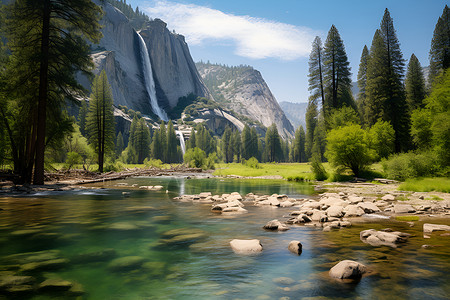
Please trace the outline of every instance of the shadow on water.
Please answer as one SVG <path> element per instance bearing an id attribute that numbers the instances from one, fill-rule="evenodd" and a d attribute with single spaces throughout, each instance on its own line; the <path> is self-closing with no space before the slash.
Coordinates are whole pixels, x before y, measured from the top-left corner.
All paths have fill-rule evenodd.
<path id="1" fill-rule="evenodd" d="M 280 219 L 293 209 L 246 206 L 248 214 L 225 216 L 212 213 L 208 204 L 177 203 L 174 196 L 210 191 L 215 194 L 236 192 L 262 194 L 285 194 L 298 198 L 306 197 L 313 192 L 312 186 L 281 181 L 251 180 L 192 179 L 166 177 L 148 178 L 140 177 L 97 185 L 93 190 L 82 189 L 63 193 L 51 193 L 23 198 L 0 198 L 0 299 L 52 299 L 81 297 L 85 299 L 267 299 L 317 297 L 352 299 L 445 299 L 450 293 L 448 270 L 450 266 L 449 238 L 436 235 L 425 241 L 422 236 L 422 221 L 410 227 L 404 222 L 370 220 L 371 223 L 355 223 L 354 227 L 323 233 L 320 227 L 292 226 L 290 230 L 282 233 L 265 231 L 261 228 L 269 219 Z M 372 247 L 359 241 L 359 231 L 370 228 L 381 229 L 388 227 L 413 234 L 409 241 L 397 248 Z M 356 283 L 344 284 L 329 279 L 328 270 L 339 261 L 346 259 L 357 260 L 371 267 L 371 275 Z M 237 255 L 232 252 L 228 241 L 235 239 L 259 239 L 264 248 L 262 253 L 250 256 Z M 303 251 L 299 257 L 286 250 L 290 240 L 301 240 Z M 22 284 L 5 284 L 9 276 L 21 276 Z M 139 186 L 164 186 L 159 192 L 139 188 Z M 424 243 L 437 246 L 427 249 L 421 247 Z M 53 280 L 53 286 L 45 286 L 44 281 Z"/>

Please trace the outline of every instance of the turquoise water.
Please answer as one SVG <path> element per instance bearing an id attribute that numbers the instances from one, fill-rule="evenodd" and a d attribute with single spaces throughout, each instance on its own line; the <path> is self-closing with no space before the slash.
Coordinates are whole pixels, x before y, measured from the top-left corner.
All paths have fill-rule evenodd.
<path id="1" fill-rule="evenodd" d="M 446 299 L 450 292 L 448 269 L 450 265 L 450 239 L 434 233 L 429 240 L 422 237 L 422 222 L 417 222 L 413 228 L 404 222 L 370 220 L 371 223 L 354 223 L 354 227 L 323 233 L 320 228 L 304 226 L 291 227 L 289 231 L 281 233 L 264 231 L 262 227 L 268 220 L 281 219 L 294 209 L 271 208 L 246 205 L 247 214 L 225 216 L 210 212 L 210 205 L 178 202 L 172 198 L 182 193 L 191 194 L 210 191 L 216 194 L 233 192 L 263 194 L 285 194 L 295 197 L 305 197 L 314 191 L 311 186 L 281 181 L 255 180 L 188 179 L 181 178 L 155 177 L 149 178 L 135 178 L 96 185 L 95 189 L 64 192 L 43 193 L 23 198 L 0 198 L 0 274 L 32 275 L 36 285 L 48 278 L 59 278 L 80 284 L 85 292 L 80 299 L 265 299 L 321 297 L 354 299 Z M 359 231 L 370 228 L 380 229 L 387 227 L 415 235 L 407 243 L 396 249 L 386 247 L 374 248 L 359 241 Z M 327 271 L 339 260 L 352 259 L 370 266 L 372 276 L 364 277 L 359 283 L 343 284 L 329 280 Z M 31 270 L 24 267 L 27 258 L 37 254 L 27 254 L 20 258 L 12 254 L 42 251 L 48 256 L 48 250 L 65 263 Z M 259 239 L 264 248 L 261 254 L 250 256 L 235 255 L 229 245 L 229 240 L 236 239 Z M 18 299 L 71 299 L 68 293 L 40 289 L 18 295 Z M 300 257 L 290 253 L 286 247 L 291 240 L 300 240 L 304 246 Z M 163 185 L 161 192 L 138 189 L 140 185 Z M 129 265 L 119 265 L 117 260 L 127 256 Z M 13 295 L 0 292 L 0 299 L 8 299 Z M 423 250 L 422 243 L 438 246 Z M 433 220 L 434 223 L 448 224 L 447 220 Z M 93 252 L 104 254 L 93 257 Z M 126 198 L 122 192 L 130 192 Z"/>

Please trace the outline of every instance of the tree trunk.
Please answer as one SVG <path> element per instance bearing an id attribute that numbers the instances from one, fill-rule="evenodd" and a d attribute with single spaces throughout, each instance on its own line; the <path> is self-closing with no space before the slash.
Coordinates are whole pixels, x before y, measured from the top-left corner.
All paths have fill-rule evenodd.
<path id="1" fill-rule="evenodd" d="M 34 184 L 40 185 L 44 184 L 44 167 L 45 145 L 46 119 L 46 112 L 48 88 L 48 78 L 49 56 L 50 22 L 50 0 L 44 0 L 43 7 L 43 13 L 41 43 L 41 57 L 40 68 L 39 91 L 37 119 L 37 130 L 35 162 L 34 179 Z"/>

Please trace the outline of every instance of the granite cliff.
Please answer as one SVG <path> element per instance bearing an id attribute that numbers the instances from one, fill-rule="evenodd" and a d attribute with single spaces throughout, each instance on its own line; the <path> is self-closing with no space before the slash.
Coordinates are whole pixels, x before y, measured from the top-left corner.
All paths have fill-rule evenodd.
<path id="1" fill-rule="evenodd" d="M 249 66 L 229 67 L 217 64 L 203 63 L 197 63 L 197 68 L 206 85 L 211 92 L 215 100 L 224 108 L 235 112 L 240 115 L 260 123 L 267 127 L 275 123 L 281 136 L 285 138 L 293 137 L 294 129 L 292 125 L 285 115 L 283 111 L 264 80 L 260 72 Z"/>

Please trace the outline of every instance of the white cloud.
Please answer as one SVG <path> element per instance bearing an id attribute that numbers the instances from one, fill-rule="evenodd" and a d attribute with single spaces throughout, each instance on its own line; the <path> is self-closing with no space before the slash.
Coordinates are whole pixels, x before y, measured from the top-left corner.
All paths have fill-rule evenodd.
<path id="1" fill-rule="evenodd" d="M 163 19 L 169 27 L 184 35 L 188 43 L 192 45 L 198 45 L 213 41 L 217 42 L 232 41 L 235 47 L 235 54 L 241 56 L 255 59 L 274 58 L 285 60 L 293 60 L 309 55 L 313 38 L 319 33 L 311 29 L 249 16 L 237 16 L 202 6 L 164 1 L 156 1 L 144 8 L 150 17 Z"/>

